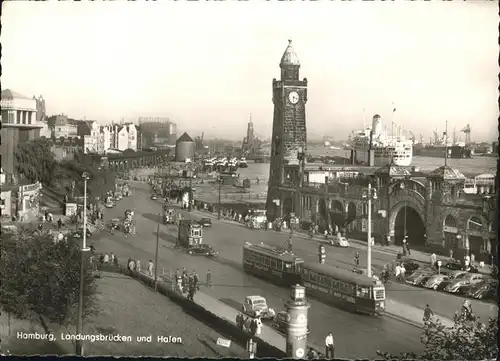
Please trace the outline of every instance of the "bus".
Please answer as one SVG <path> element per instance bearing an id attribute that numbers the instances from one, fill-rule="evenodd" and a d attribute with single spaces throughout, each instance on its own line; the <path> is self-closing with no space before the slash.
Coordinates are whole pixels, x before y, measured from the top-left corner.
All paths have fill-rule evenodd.
<path id="1" fill-rule="evenodd" d="M 340 268 L 325 264 L 313 263 L 302 263 L 298 268 L 301 278 L 301 284 L 306 288 L 307 294 L 321 301 L 339 306 L 355 312 L 372 315 L 382 314 L 385 309 L 385 287 L 380 281 L 371 279 L 365 275 L 360 275 Z"/>
<path id="2" fill-rule="evenodd" d="M 300 276 L 298 272 L 298 266 L 304 262 L 304 260 L 290 252 L 262 243 L 256 245 L 246 242 L 243 248 L 243 267 L 245 272 L 260 277 L 264 278 L 278 285 L 290 286 L 300 283 Z"/>

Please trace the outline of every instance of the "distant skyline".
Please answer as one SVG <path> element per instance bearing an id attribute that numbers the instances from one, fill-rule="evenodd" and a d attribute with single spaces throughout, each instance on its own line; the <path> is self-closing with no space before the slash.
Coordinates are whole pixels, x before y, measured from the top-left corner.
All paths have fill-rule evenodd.
<path id="1" fill-rule="evenodd" d="M 473 142 L 497 140 L 498 104 L 498 3 L 478 0 L 470 2 L 251 2 L 3 2 L 2 35 L 2 86 L 27 96 L 44 95 L 48 115 L 63 113 L 72 118 L 97 120 L 102 123 L 136 120 L 140 116 L 168 117 L 178 124 L 178 135 L 186 131 L 193 137 L 205 132 L 205 136 L 238 139 L 244 137 L 251 112 L 256 134 L 264 138 L 270 137 L 273 117 L 272 79 L 280 76 L 279 62 L 290 38 L 301 62 L 300 78 L 308 78 L 307 126 L 309 139 L 319 139 L 323 134 L 344 140 L 352 130 L 362 128 L 377 112 L 390 130 L 392 118 L 419 138 L 421 132 L 427 142 L 436 128 L 441 135 L 447 120 L 449 135 L 455 130 L 464 138 L 460 130 L 470 123 Z"/>

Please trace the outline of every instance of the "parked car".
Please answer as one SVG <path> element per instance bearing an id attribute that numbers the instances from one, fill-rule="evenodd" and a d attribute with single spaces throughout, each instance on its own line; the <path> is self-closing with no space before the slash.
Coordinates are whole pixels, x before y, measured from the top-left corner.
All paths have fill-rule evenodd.
<path id="1" fill-rule="evenodd" d="M 467 296 L 477 299 L 484 300 L 482 299 L 488 300 L 492 300 L 497 301 L 498 297 L 498 280 L 488 280 L 485 282 L 477 285 L 470 288 L 467 293 Z"/>
<path id="2" fill-rule="evenodd" d="M 349 247 L 349 243 L 346 237 L 342 236 L 335 235 L 330 239 L 330 243 L 332 246 L 341 247 Z"/>
<path id="3" fill-rule="evenodd" d="M 212 257 L 218 255 L 218 251 L 217 253 L 210 245 L 206 244 L 201 244 L 199 245 L 193 246 L 188 248 L 187 250 L 188 254 L 193 255 L 200 255 Z"/>
<path id="4" fill-rule="evenodd" d="M 477 273 L 468 273 L 459 279 L 455 279 L 454 281 L 449 283 L 444 289 L 446 291 L 452 293 L 465 293 L 472 287 L 482 282 L 487 278 L 485 275 Z"/>
<path id="5" fill-rule="evenodd" d="M 198 223 L 202 225 L 204 227 L 211 227 L 212 225 L 211 219 L 209 218 L 201 218 L 199 222 Z"/>
<path id="6" fill-rule="evenodd" d="M 431 276 L 435 274 L 435 272 L 430 270 L 418 270 L 413 273 L 413 274 L 406 278 L 405 282 L 415 286 L 419 286 L 423 283 L 427 281 Z"/>
<path id="7" fill-rule="evenodd" d="M 287 311 L 281 311 L 276 314 L 272 327 L 276 329 L 277 331 L 282 333 L 286 333 L 288 328 L 288 322 L 290 321 L 290 317 Z M 309 334 L 310 332 L 309 326 L 306 333 Z"/>
<path id="8" fill-rule="evenodd" d="M 442 269 L 441 273 L 447 275 L 448 277 L 449 278 L 441 283 L 442 287 L 442 288 L 439 289 L 444 289 L 448 284 L 456 280 L 462 279 L 464 277 L 469 273 L 467 271 L 455 270 L 454 271 L 448 270 L 448 272 L 443 272 L 443 270 Z"/>
<path id="9" fill-rule="evenodd" d="M 444 288 L 443 282 L 447 282 L 445 283 L 448 284 L 449 278 L 446 274 L 435 274 L 433 275 L 427 279 L 423 285 L 425 288 L 432 289 L 436 290 Z"/>
<path id="10" fill-rule="evenodd" d="M 106 202 L 105 205 L 106 208 L 111 208 L 115 207 L 115 203 L 112 201 L 110 200 Z"/>
<path id="11" fill-rule="evenodd" d="M 408 259 L 409 260 L 403 260 L 403 265 L 406 271 L 406 275 L 411 275 L 417 270 L 420 268 L 420 265 L 412 260 Z"/>
<path id="12" fill-rule="evenodd" d="M 155 194 L 152 194 L 150 197 L 151 200 L 157 200 L 158 198 L 159 197 Z"/>
<path id="13" fill-rule="evenodd" d="M 450 270 L 464 270 L 464 266 L 461 261 L 453 259 L 444 264 L 442 267 Z M 472 273 L 477 273 L 478 271 L 478 269 L 473 265 L 469 265 L 469 269 L 468 271 Z"/>
<path id="14" fill-rule="evenodd" d="M 275 315 L 275 311 L 273 309 L 268 307 L 267 302 L 265 298 L 261 296 L 254 295 L 252 296 L 247 296 L 242 307 L 242 312 L 252 317 L 259 317 L 265 319 L 274 319 Z"/>
<path id="15" fill-rule="evenodd" d="M 79 238 L 83 238 L 83 228 L 81 228 L 79 229 L 71 232 L 71 236 L 74 237 Z M 90 237 L 92 234 L 89 230 L 88 228 L 87 230 L 86 237 Z"/>

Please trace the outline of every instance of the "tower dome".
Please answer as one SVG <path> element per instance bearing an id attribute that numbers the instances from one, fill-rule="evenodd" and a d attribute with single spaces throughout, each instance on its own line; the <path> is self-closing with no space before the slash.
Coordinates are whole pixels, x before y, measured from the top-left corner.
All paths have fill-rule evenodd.
<path id="1" fill-rule="evenodd" d="M 300 66 L 300 64 L 298 56 L 292 46 L 292 40 L 288 40 L 289 43 L 283 54 L 282 59 L 281 57 L 280 67 L 287 66 Z"/>

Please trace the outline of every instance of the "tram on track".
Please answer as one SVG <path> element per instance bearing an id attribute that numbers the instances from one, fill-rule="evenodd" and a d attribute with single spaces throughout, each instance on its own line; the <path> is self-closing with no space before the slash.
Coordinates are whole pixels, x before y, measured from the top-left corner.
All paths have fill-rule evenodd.
<path id="1" fill-rule="evenodd" d="M 308 294 L 317 299 L 326 303 L 345 308 L 351 311 L 372 315 L 381 314 L 385 311 L 385 287 L 380 281 L 346 270 L 326 264 L 314 263 L 308 262 L 299 266 L 298 271 L 300 273 L 301 283 L 306 289 Z"/>
<path id="2" fill-rule="evenodd" d="M 244 271 L 258 277 L 266 279 L 280 286 L 287 286 L 300 284 L 306 288 L 308 295 L 322 302 L 344 308 L 354 312 L 372 315 L 382 314 L 385 309 L 385 286 L 378 280 L 330 265 L 308 262 L 288 251 L 262 243 L 258 244 L 253 244 L 246 242 L 243 247 L 243 265 Z"/>
<path id="3" fill-rule="evenodd" d="M 257 244 L 253 244 L 246 242 L 243 248 L 243 265 L 244 271 L 258 277 L 264 278 L 276 284 L 281 285 L 288 286 L 300 283 L 300 275 L 297 267 L 305 261 L 292 253 L 263 243 Z"/>

